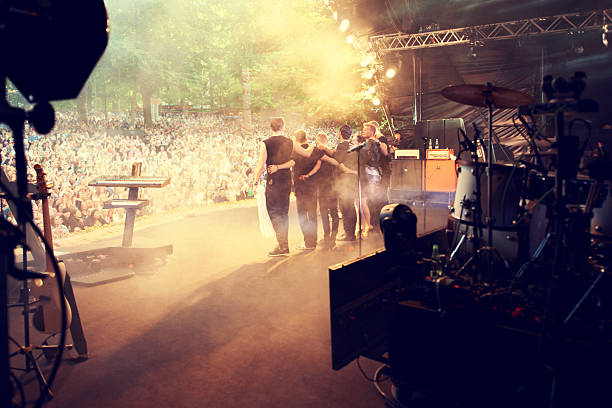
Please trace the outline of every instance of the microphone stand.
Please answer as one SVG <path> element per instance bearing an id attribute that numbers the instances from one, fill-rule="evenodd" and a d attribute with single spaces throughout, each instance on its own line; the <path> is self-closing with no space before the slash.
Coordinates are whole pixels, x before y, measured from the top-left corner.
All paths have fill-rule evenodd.
<path id="1" fill-rule="evenodd" d="M 361 159 L 360 161 L 361 154 L 361 150 L 366 146 L 366 142 L 351 148 L 350 151 L 356 151 L 357 155 L 357 161 L 358 167 L 357 165 L 358 187 L 358 214 L 359 236 L 359 255 L 361 258 L 362 252 L 362 196 L 361 173 Z"/>

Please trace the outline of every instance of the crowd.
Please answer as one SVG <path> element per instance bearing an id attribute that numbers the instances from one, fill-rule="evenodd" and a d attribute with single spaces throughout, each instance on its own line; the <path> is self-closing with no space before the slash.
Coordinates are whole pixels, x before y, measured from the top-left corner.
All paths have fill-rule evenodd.
<path id="1" fill-rule="evenodd" d="M 28 177 L 33 184 L 36 180 L 33 164 L 41 164 L 51 185 L 50 214 L 55 236 L 61 236 L 90 227 L 124 221 L 124 211 L 120 209 L 103 209 L 103 202 L 113 198 L 127 198 L 127 188 L 89 188 L 88 183 L 97 178 L 130 174 L 132 163 L 142 162 L 142 176 L 172 177 L 170 184 L 162 189 L 142 189 L 141 198 L 150 200 L 150 204 L 139 211 L 139 215 L 165 212 L 171 210 L 202 207 L 216 203 L 239 200 L 252 197 L 252 175 L 259 153 L 259 142 L 269 135 L 268 121 L 254 121 L 252 134 L 246 134 L 241 127 L 241 121 L 214 114 L 163 114 L 151 129 L 144 129 L 142 118 L 137 118 L 132 122 L 124 115 L 91 116 L 88 123 L 79 122 L 75 113 L 57 112 L 56 125 L 49 135 L 39 135 L 26 125 L 26 151 L 29 168 Z M 14 179 L 14 156 L 12 135 L 4 125 L 0 130 L 1 165 L 10 180 Z M 321 130 L 333 136 L 333 128 L 305 127 L 312 139 Z M 43 224 L 38 203 L 34 202 L 35 222 Z M 2 207 L 3 215 L 8 218 L 12 217 L 4 201 Z M 295 124 L 296 129 L 304 124 Z"/>

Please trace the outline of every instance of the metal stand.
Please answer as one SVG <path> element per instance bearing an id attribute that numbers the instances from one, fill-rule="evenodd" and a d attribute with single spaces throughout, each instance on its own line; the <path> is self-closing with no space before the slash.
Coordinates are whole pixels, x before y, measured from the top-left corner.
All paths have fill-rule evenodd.
<path id="1" fill-rule="evenodd" d="M 27 242 L 28 221 L 32 219 L 32 207 L 30 202 L 27 198 L 28 189 L 27 176 L 27 163 L 24 142 L 24 125 L 27 118 L 25 110 L 9 106 L 6 96 L 6 76 L 0 72 L 0 122 L 7 124 L 11 128 L 14 144 L 17 194 L 11 194 L 15 202 L 15 217 L 20 230 L 19 239 L 12 248 L 8 249 L 10 253 L 1 255 L 4 259 L 0 265 L 5 270 L 0 270 L 2 284 L 0 286 L 2 307 L 0 321 L 0 325 L 3 350 L 0 350 L 7 358 L 2 357 L 2 362 L 7 364 L 0 368 L 2 372 L 0 379 L 3 400 L 10 406 L 13 392 L 9 379 L 8 344 L 8 305 L 6 293 L 7 284 L 5 279 L 9 273 L 24 281 L 20 297 L 23 305 L 24 333 L 24 346 L 17 345 L 19 349 L 17 353 L 25 356 L 25 371 L 29 372 L 33 367 L 39 382 L 41 393 L 37 403 L 37 407 L 45 400 L 53 397 L 49 385 L 53 380 L 63 353 L 64 347 L 65 333 L 62 333 L 60 343 L 57 347 L 57 355 L 53 370 L 48 382 L 31 352 L 38 348 L 30 345 L 30 302 L 29 298 L 30 292 L 27 279 L 38 274 L 27 272 L 27 260 L 26 245 L 21 243 Z M 23 249 L 23 255 L 22 272 L 18 276 L 15 272 L 13 250 L 17 245 L 21 245 Z M 49 119 L 54 113 L 49 104 L 49 109 L 40 118 L 28 117 L 35 126 Z M 5 224 L 2 229 L 3 235 L 9 235 L 9 226 Z M 60 302 L 62 306 L 62 315 L 66 313 L 64 304 Z M 60 293 L 63 298 L 63 288 L 60 288 Z"/>
<path id="2" fill-rule="evenodd" d="M 490 99 L 492 92 L 491 90 L 484 90 L 485 98 L 485 102 L 488 108 L 489 118 L 488 128 L 489 134 L 488 143 L 487 164 L 488 178 L 487 191 L 488 195 L 487 200 L 488 215 L 487 218 L 488 238 L 487 243 L 490 248 L 493 248 L 493 239 L 492 228 L 493 202 L 492 198 L 493 184 L 493 180 L 492 165 L 494 160 L 493 139 L 493 103 Z M 492 86 L 488 82 L 487 87 Z"/>
<path id="3" fill-rule="evenodd" d="M 356 151 L 357 157 L 357 161 L 358 167 L 357 165 L 358 185 L 358 214 L 359 236 L 359 256 L 363 255 L 362 254 L 362 193 L 361 174 L 360 155 L 362 148 L 366 145 L 358 147 Z"/>

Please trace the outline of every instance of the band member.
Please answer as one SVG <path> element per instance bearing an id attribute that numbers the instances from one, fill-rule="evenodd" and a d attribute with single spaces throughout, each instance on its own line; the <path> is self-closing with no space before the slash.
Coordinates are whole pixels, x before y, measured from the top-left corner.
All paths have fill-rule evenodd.
<path id="1" fill-rule="evenodd" d="M 338 232 L 339 223 L 338 208 L 338 200 L 335 188 L 335 170 L 333 166 L 328 163 L 323 162 L 316 175 L 317 192 L 319 207 L 324 235 L 323 244 L 330 248 L 335 246 L 336 237 Z M 328 139 L 326 133 L 320 132 L 316 135 L 317 146 L 327 146 Z"/>
<path id="2" fill-rule="evenodd" d="M 357 217 L 355 203 L 357 199 L 357 193 L 358 189 L 357 180 L 357 152 L 347 152 L 351 146 L 352 129 L 348 124 L 344 124 L 339 129 L 338 134 L 340 141 L 334 152 L 330 151 L 325 145 L 318 146 L 325 150 L 327 154 L 332 154 L 337 161 L 349 171 L 337 172 L 335 176 L 335 190 L 338 198 L 342 219 L 344 235 L 337 240 L 342 241 L 356 241 L 355 232 Z"/>
<path id="3" fill-rule="evenodd" d="M 299 223 L 304 237 L 304 244 L 298 247 L 299 250 L 312 250 L 316 248 L 317 242 L 317 194 L 315 180 L 311 177 L 320 168 L 321 164 L 320 158 L 324 155 L 324 151 L 312 147 L 313 151 L 309 157 L 302 157 L 295 154 L 291 157 L 295 162 L 293 169 L 293 177 L 295 197 Z M 304 130 L 297 130 L 294 135 L 294 140 L 303 148 L 308 150 L 309 146 L 307 142 L 306 133 Z"/>
<path id="4" fill-rule="evenodd" d="M 303 157 L 308 157 L 313 153 L 314 149 L 307 150 L 284 135 L 284 118 L 272 118 L 271 123 L 272 136 L 261 142 L 259 159 L 254 176 L 254 184 L 258 184 L 264 169 L 267 169 L 266 196 L 266 207 L 279 245 L 268 254 L 272 256 L 285 256 L 289 254 L 288 235 L 288 221 L 289 199 L 291 188 L 291 176 L 290 169 L 295 163 L 291 158 L 293 153 Z M 337 166 L 337 161 L 327 156 L 322 156 L 320 160 L 325 160 Z"/>
<path id="5" fill-rule="evenodd" d="M 371 221 L 371 207 L 375 217 L 379 216 L 376 210 L 379 206 L 380 202 L 384 201 L 382 190 L 382 177 L 381 164 L 383 157 L 388 154 L 387 145 L 379 142 L 376 136 L 378 132 L 377 123 L 373 121 L 364 124 L 362 133 L 367 145 L 361 151 L 362 158 L 361 163 L 363 173 L 366 179 L 362 181 L 362 186 L 366 187 L 361 189 L 364 193 L 362 199 L 362 211 L 364 224 L 365 235 L 374 228 Z"/>
<path id="6" fill-rule="evenodd" d="M 272 119 L 270 124 L 273 135 L 260 143 L 260 154 L 258 164 L 254 173 L 254 184 L 258 183 L 265 168 L 268 168 L 266 187 L 266 207 L 279 245 L 268 254 L 271 256 L 283 256 L 289 254 L 288 237 L 288 220 L 289 200 L 291 189 L 291 177 L 290 168 L 295 164 L 291 159 L 293 151 L 306 158 L 311 154 L 305 150 L 284 135 L 284 119 L 279 117 Z"/>

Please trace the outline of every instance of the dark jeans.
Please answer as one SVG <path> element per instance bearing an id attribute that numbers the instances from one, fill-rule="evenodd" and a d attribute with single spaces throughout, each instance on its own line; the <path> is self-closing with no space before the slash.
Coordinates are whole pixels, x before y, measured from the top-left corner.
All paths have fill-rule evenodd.
<path id="1" fill-rule="evenodd" d="M 316 246 L 317 240 L 317 201 L 316 190 L 313 189 L 296 194 L 296 203 L 299 222 L 304 236 L 304 242 L 306 246 L 311 247 Z"/>
<path id="2" fill-rule="evenodd" d="M 355 201 L 357 194 L 356 177 L 352 177 L 345 175 L 340 177 L 339 181 L 336 186 L 339 202 L 340 211 L 342 212 L 343 228 L 346 236 L 350 238 L 355 237 L 355 231 L 357 220 L 357 215 L 355 207 Z"/>
<path id="3" fill-rule="evenodd" d="M 288 249 L 288 214 L 289 208 L 290 186 L 279 185 L 277 184 L 272 185 L 268 184 L 266 187 L 266 205 L 269 216 L 276 235 L 279 247 L 284 249 Z"/>
<path id="4" fill-rule="evenodd" d="M 318 187 L 318 200 L 324 234 L 326 239 L 335 240 L 338 230 L 339 223 L 338 208 L 338 200 L 334 186 L 332 183 L 322 182 Z"/>

